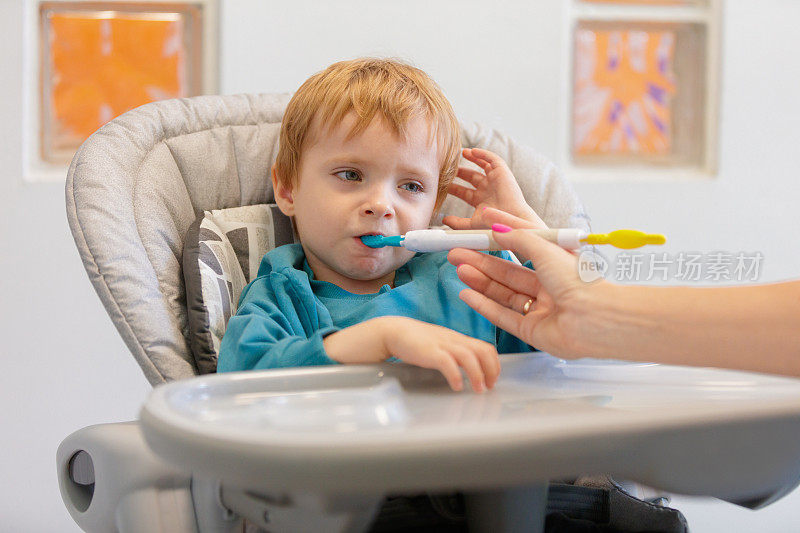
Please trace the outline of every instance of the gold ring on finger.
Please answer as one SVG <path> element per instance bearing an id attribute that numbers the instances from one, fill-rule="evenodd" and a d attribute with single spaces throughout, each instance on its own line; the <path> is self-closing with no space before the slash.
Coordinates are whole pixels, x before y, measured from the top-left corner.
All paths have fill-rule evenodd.
<path id="1" fill-rule="evenodd" d="M 534 300 L 535 299 L 531 298 L 527 300 L 523 306 L 522 310 L 522 314 L 525 315 L 529 312 L 534 301 Z"/>

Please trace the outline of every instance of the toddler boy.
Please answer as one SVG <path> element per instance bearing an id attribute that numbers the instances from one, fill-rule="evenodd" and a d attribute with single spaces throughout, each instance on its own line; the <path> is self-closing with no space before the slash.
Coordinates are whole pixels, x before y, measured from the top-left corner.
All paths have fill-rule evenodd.
<path id="1" fill-rule="evenodd" d="M 401 235 L 411 230 L 427 228 L 449 191 L 477 208 L 472 220 L 450 217 L 445 222 L 460 228 L 478 224 L 484 207 L 494 207 L 530 219 L 539 219 L 524 200 L 514 177 L 499 157 L 485 150 L 463 150 L 464 156 L 484 168 L 484 173 L 457 167 L 461 149 L 459 127 L 451 106 L 438 87 L 423 71 L 393 60 L 361 59 L 336 63 L 306 81 L 289 102 L 282 123 L 279 152 L 271 174 L 276 203 L 284 214 L 293 217 L 300 243 L 278 247 L 264 255 L 256 278 L 242 292 L 237 314 L 230 319 L 220 348 L 218 371 L 226 371 L 348 363 L 373 363 L 393 358 L 441 372 L 454 390 L 462 390 L 462 368 L 475 392 L 493 387 L 500 370 L 497 354 L 530 351 L 530 346 L 493 325 L 457 298 L 463 287 L 445 253 L 415 254 L 400 247 L 369 248 L 361 242 L 362 235 Z M 475 190 L 451 184 L 457 174 L 473 185 Z"/>

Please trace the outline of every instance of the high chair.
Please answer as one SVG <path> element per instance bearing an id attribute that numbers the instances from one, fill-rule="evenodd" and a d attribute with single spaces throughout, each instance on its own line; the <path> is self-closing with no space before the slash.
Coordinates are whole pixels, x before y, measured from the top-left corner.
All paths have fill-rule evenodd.
<path id="1" fill-rule="evenodd" d="M 273 200 L 268 171 L 275 159 L 280 121 L 289 95 L 202 96 L 149 104 L 116 118 L 91 136 L 76 153 L 67 176 L 66 195 L 68 220 L 88 275 L 125 343 L 155 389 L 143 408 L 140 421 L 86 427 L 65 438 L 57 453 L 58 480 L 64 502 L 75 521 L 86 531 L 236 531 L 247 525 L 275 531 L 363 531 L 381 524 L 379 512 L 386 495 L 463 493 L 469 531 L 539 531 L 558 497 L 579 497 L 573 509 L 629 532 L 658 514 L 681 521 L 655 501 L 635 501 L 614 481 L 582 474 L 603 472 L 677 492 L 712 495 L 752 507 L 764 505 L 793 489 L 800 475 L 800 384 L 794 380 L 745 373 L 594 361 L 566 362 L 541 353 L 503 356 L 503 374 L 494 392 L 483 395 L 450 392 L 438 373 L 401 364 L 325 367 L 198 376 L 213 371 L 215 348 L 241 289 L 264 249 L 291 240 L 291 226 L 267 205 Z M 490 148 L 508 161 L 529 203 L 550 227 L 588 227 L 588 219 L 570 186 L 546 158 L 500 134 L 476 125 L 462 126 L 464 146 Z M 248 208 L 245 254 L 235 245 L 217 274 L 223 303 L 212 310 L 187 299 L 184 273 L 186 234 L 217 240 L 200 221 L 212 218 L 222 227 L 230 222 L 226 214 L 250 205 L 263 205 L 257 222 Z M 450 197 L 441 213 L 470 216 L 470 207 Z M 569 480 L 578 489 L 561 491 L 555 480 Z"/>

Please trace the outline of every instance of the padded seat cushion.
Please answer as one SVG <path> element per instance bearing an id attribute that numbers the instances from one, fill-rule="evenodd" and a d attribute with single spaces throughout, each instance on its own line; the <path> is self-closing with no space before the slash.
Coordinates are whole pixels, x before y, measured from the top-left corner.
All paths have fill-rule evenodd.
<path id="1" fill-rule="evenodd" d="M 294 235 L 291 220 L 280 212 L 276 204 L 268 204 L 204 211 L 190 227 L 184 241 L 183 265 L 186 294 L 190 346 L 199 374 L 215 373 L 220 343 L 229 319 L 236 312 L 239 296 L 245 285 L 256 276 L 261 259 L 266 252 L 278 246 L 294 242 Z"/>

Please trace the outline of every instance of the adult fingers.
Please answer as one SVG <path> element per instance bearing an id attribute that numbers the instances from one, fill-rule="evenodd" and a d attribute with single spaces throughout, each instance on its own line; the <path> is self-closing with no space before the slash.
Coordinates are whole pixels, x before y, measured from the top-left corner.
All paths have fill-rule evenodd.
<path id="1" fill-rule="evenodd" d="M 531 313 L 524 316 L 517 312 L 507 308 L 488 298 L 479 292 L 469 288 L 461 290 L 458 297 L 474 310 L 502 329 L 531 344 L 531 340 L 522 337 L 522 322 L 525 317 L 532 318 L 535 313 Z"/>
<path id="2" fill-rule="evenodd" d="M 578 279 L 577 258 L 569 252 L 555 244 L 543 239 L 530 230 L 520 229 L 505 233 L 494 231 L 493 236 L 496 242 L 504 248 L 509 249 L 531 260 L 536 270 L 539 282 L 546 287 L 572 283 Z M 497 276 L 489 273 L 490 277 Z M 508 284 L 514 289 L 514 285 Z"/>
<path id="3" fill-rule="evenodd" d="M 489 278 L 498 282 L 516 292 L 526 294 L 533 297 L 537 295 L 540 286 L 537 272 L 526 267 L 514 264 L 509 261 L 494 256 L 465 249 L 453 249 L 448 254 L 448 260 L 451 264 L 458 265 L 469 264 Z"/>
<path id="4" fill-rule="evenodd" d="M 528 300 L 537 298 L 538 290 L 538 282 L 525 289 L 524 293 L 512 290 L 506 286 L 501 282 L 491 279 L 482 272 L 468 264 L 464 264 L 457 267 L 457 272 L 459 279 L 471 288 L 476 290 L 503 306 L 521 313 Z"/>

